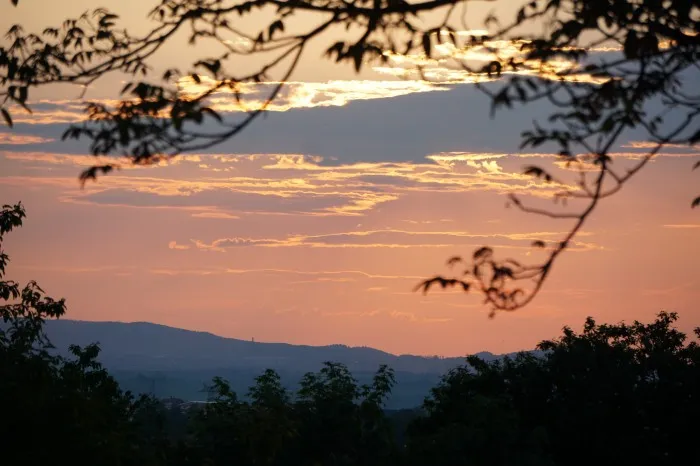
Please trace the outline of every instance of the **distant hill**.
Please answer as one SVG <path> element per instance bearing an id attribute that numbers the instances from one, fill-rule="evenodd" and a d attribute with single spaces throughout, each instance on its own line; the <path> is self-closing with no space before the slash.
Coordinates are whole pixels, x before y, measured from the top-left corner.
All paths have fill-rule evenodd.
<path id="1" fill-rule="evenodd" d="M 418 406 L 441 376 L 451 368 L 463 363 L 464 358 L 443 358 L 393 354 L 367 347 L 350 347 L 343 345 L 313 346 L 255 342 L 221 337 L 210 333 L 193 331 L 149 323 L 94 322 L 65 320 L 51 320 L 46 323 L 47 334 L 60 353 L 66 354 L 70 344 L 85 345 L 98 342 L 101 348 L 100 360 L 126 389 L 136 392 L 151 392 L 160 397 L 173 396 L 185 399 L 203 399 L 207 396 L 202 390 L 203 385 L 217 375 L 226 378 L 240 395 L 244 395 L 256 376 L 268 367 L 277 370 L 287 386 L 293 390 L 304 373 L 318 370 L 324 361 L 343 362 L 360 382 L 368 382 L 380 364 L 387 364 L 396 371 L 397 384 L 389 404 L 389 408 L 404 408 Z M 478 355 L 490 361 L 498 356 L 485 352 Z"/>

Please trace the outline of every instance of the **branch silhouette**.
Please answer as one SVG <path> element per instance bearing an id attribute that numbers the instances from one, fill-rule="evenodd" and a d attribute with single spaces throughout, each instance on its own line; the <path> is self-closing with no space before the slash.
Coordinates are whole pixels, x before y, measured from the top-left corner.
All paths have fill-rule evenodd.
<path id="1" fill-rule="evenodd" d="M 467 5 L 477 0 L 431 0 L 420 2 L 401 0 L 162 0 L 148 15 L 150 31 L 138 37 L 117 26 L 118 16 L 100 8 L 37 34 L 25 34 L 20 24 L 8 31 L 9 46 L 0 48 L 0 113 L 11 127 L 13 111 L 31 111 L 30 90 L 51 84 L 70 83 L 82 86 L 83 92 L 98 79 L 113 72 L 131 75 L 118 103 L 86 102 L 86 120 L 65 130 L 63 138 L 88 139 L 93 155 L 123 155 L 138 165 L 167 160 L 184 152 L 206 150 L 239 134 L 271 106 L 303 57 L 310 41 L 323 41 L 324 33 L 333 30 L 337 40 L 326 47 L 326 57 L 338 63 L 350 63 L 358 73 L 369 62 L 392 66 L 395 57 L 414 63 L 399 74 L 439 85 L 471 82 L 492 99 L 492 112 L 540 101 L 548 102 L 556 109 L 544 124 L 535 121 L 534 130 L 523 132 L 521 148 L 556 147 L 557 161 L 576 176 L 575 189 L 539 166 L 526 167 L 524 173 L 562 187 L 553 197 L 555 202 L 581 201 L 585 205 L 575 213 L 532 206 L 518 195 L 512 195 L 509 204 L 526 213 L 573 221 L 566 234 L 551 246 L 536 240 L 532 247 L 548 252 L 543 262 L 527 265 L 512 259 L 498 259 L 490 247 L 481 248 L 467 261 L 454 258 L 449 263 L 466 265 L 459 277 L 437 277 L 421 282 L 417 288 L 427 292 L 433 286 L 460 286 L 464 291 L 479 290 L 494 312 L 521 309 L 538 295 L 558 258 L 572 243 L 601 201 L 617 193 L 668 145 L 696 146 L 700 139 L 700 96 L 692 84 L 692 74 L 699 71 L 700 39 L 697 20 L 700 4 L 686 1 L 537 0 L 524 3 L 512 21 L 502 24 L 498 17 L 488 16 L 484 25 L 490 32 L 469 31 Z M 152 82 L 151 57 L 178 34 L 186 34 L 191 45 L 207 40 L 221 48 L 221 55 L 200 58 L 184 70 L 172 67 Z M 623 172 L 613 167 L 615 147 L 629 129 L 644 130 L 648 151 Z M 216 112 L 213 97 L 225 92 L 241 111 L 232 119 Z M 264 57 L 264 64 L 251 73 L 237 74 L 230 70 L 234 60 Z M 81 184 L 118 167 L 116 163 L 93 166 L 80 175 Z M 242 30 L 253 13 L 267 14 L 271 21 L 252 33 Z M 263 101 L 249 107 L 244 92 L 251 86 L 267 92 Z M 437 79 L 431 71 L 437 65 L 448 66 L 458 77 Z M 302 14 L 310 25 L 301 31 L 288 28 L 291 18 Z M 700 206 L 700 196 L 691 201 L 691 207 Z M 523 29 L 541 31 L 523 35 Z M 662 108 L 654 112 L 652 103 Z"/>

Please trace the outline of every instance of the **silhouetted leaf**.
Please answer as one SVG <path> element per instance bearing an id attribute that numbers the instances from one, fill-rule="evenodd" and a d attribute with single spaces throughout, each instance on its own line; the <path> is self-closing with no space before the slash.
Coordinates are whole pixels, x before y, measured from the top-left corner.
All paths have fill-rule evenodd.
<path id="1" fill-rule="evenodd" d="M 458 263 L 462 262 L 462 258 L 459 256 L 453 256 L 447 261 L 447 265 L 451 267 L 452 267 Z"/>
<path id="2" fill-rule="evenodd" d="M 698 206 L 700 206 L 700 196 L 696 198 L 695 198 L 691 204 L 691 207 L 694 208 Z"/>
<path id="3" fill-rule="evenodd" d="M 485 72 L 491 78 L 494 74 L 496 77 L 500 77 L 502 72 L 502 64 L 497 61 L 492 61 L 486 65 L 482 68 L 482 72 Z M 510 102 L 506 95 L 503 101 L 508 106 Z"/>
<path id="4" fill-rule="evenodd" d="M 544 242 L 540 240 L 535 240 L 537 241 L 533 241 L 532 246 L 535 247 L 539 248 L 543 248 L 546 246 Z"/>
<path id="5" fill-rule="evenodd" d="M 2 113 L 3 118 L 8 126 L 12 128 L 13 126 L 13 122 L 9 113 L 5 108 L 0 108 L 0 113 Z"/>
<path id="6" fill-rule="evenodd" d="M 88 180 L 92 180 L 96 181 L 98 172 L 102 172 L 103 174 L 107 174 L 114 169 L 114 165 L 104 165 L 100 166 L 94 166 L 87 169 L 83 171 L 79 177 L 81 187 L 83 187 Z"/>
<path id="7" fill-rule="evenodd" d="M 279 31 L 284 32 L 284 23 L 280 20 L 276 20 L 276 21 L 272 23 L 269 27 L 268 32 L 268 36 L 271 40 L 272 39 L 275 32 L 279 30 Z"/>
<path id="8" fill-rule="evenodd" d="M 345 43 L 341 41 L 338 41 L 326 50 L 326 56 L 331 57 L 335 54 L 337 63 L 342 57 L 343 52 L 345 48 Z"/>
<path id="9" fill-rule="evenodd" d="M 422 289 L 423 294 L 427 294 L 432 285 L 437 284 L 442 288 L 453 287 L 457 285 L 461 285 L 464 291 L 469 291 L 469 284 L 460 280 L 454 279 L 448 279 L 440 276 L 436 276 L 418 284 L 414 289 L 414 291 L 418 291 Z"/>
<path id="10" fill-rule="evenodd" d="M 485 259 L 489 257 L 493 254 L 493 250 L 489 247 L 484 246 L 476 250 L 473 255 L 473 259 L 476 261 L 481 261 L 479 260 Z"/>
<path id="11" fill-rule="evenodd" d="M 700 130 L 697 130 L 691 137 L 690 135 L 689 142 L 691 144 L 695 144 L 699 142 L 700 142 Z"/>
<path id="12" fill-rule="evenodd" d="M 356 72 L 359 72 L 361 69 L 363 61 L 363 56 L 364 50 L 362 44 L 355 44 L 348 50 L 348 54 L 353 58 L 354 65 Z"/>
<path id="13" fill-rule="evenodd" d="M 213 109 L 206 107 L 208 108 L 202 108 L 202 112 L 210 115 L 219 122 L 221 122 L 223 121 L 221 116 L 215 111 Z"/>
<path id="14" fill-rule="evenodd" d="M 535 166 L 526 166 L 523 172 L 526 175 L 530 175 L 535 177 L 544 179 L 547 183 L 548 182 L 554 181 L 551 175 L 543 169 L 539 167 Z"/>
<path id="15" fill-rule="evenodd" d="M 422 44 L 423 50 L 427 58 L 431 56 L 431 36 L 429 32 L 425 32 L 422 37 Z"/>

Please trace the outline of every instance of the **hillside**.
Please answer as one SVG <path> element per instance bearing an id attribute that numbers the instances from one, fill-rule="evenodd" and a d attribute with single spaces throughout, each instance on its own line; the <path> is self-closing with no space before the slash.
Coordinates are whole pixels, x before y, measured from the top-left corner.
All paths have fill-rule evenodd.
<path id="1" fill-rule="evenodd" d="M 86 345 L 97 341 L 101 348 L 100 360 L 115 376 L 124 388 L 137 392 L 152 392 L 158 396 L 174 396 L 186 399 L 201 399 L 207 396 L 202 390 L 203 385 L 217 375 L 228 379 L 239 394 L 245 394 L 255 377 L 268 367 L 278 371 L 287 385 L 293 389 L 300 378 L 305 372 L 318 370 L 325 361 L 341 362 L 347 365 L 360 382 L 369 381 L 373 372 L 382 364 L 387 364 L 396 371 L 397 385 L 389 405 L 392 409 L 417 406 L 443 373 L 462 362 L 463 358 L 442 358 L 392 354 L 368 347 L 350 347 L 342 345 L 313 346 L 255 342 L 221 337 L 210 333 L 193 331 L 144 322 L 132 323 L 58 320 L 47 322 L 46 329 L 50 339 L 60 353 L 66 354 L 69 344 Z M 479 353 L 485 360 L 498 357 L 490 353 Z"/>

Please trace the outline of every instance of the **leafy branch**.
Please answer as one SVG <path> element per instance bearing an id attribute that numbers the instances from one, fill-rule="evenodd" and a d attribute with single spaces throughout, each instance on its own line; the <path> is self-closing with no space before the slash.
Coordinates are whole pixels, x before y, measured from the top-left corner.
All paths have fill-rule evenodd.
<path id="1" fill-rule="evenodd" d="M 68 127 L 63 138 L 88 138 L 93 155 L 113 155 L 119 152 L 136 164 L 153 163 L 186 152 L 210 148 L 239 134 L 270 106 L 303 57 L 308 45 L 333 29 L 340 39 L 326 47 L 326 57 L 338 63 L 350 63 L 358 72 L 371 60 L 389 64 L 392 57 L 421 57 L 414 69 L 422 80 L 431 81 L 427 66 L 450 61 L 492 99 L 492 111 L 545 100 L 555 108 L 545 125 L 536 122 L 533 130 L 522 133 L 522 148 L 556 147 L 561 165 L 577 175 L 574 190 L 540 166 L 525 167 L 526 174 L 563 187 L 553 198 L 565 205 L 568 200 L 585 202 L 577 213 L 533 207 L 514 195 L 509 202 L 523 212 L 574 221 L 567 233 L 551 247 L 538 240 L 532 246 L 547 251 L 547 258 L 539 264 L 523 265 L 513 259 L 497 259 L 493 250 L 485 246 L 474 253 L 466 266 L 461 278 L 435 277 L 418 285 L 426 292 L 434 285 L 462 287 L 463 291 L 479 290 L 493 310 L 513 311 L 530 303 L 542 288 L 558 257 L 570 246 L 601 201 L 617 193 L 667 145 L 696 145 L 700 140 L 700 95 L 687 78 L 700 69 L 699 4 L 684 0 L 611 2 L 607 0 L 535 0 L 524 3 L 512 22 L 502 25 L 497 17 L 487 17 L 486 26 L 495 32 L 462 34 L 454 26 L 459 22 L 465 31 L 468 0 L 434 0 L 411 2 L 404 0 L 162 0 L 149 14 L 150 32 L 136 37 L 117 27 L 118 16 L 101 8 L 38 34 L 25 34 L 21 26 L 13 26 L 7 36 L 11 45 L 0 48 L 0 114 L 11 127 L 13 113 L 18 107 L 31 112 L 30 89 L 57 83 L 73 83 L 85 89 L 109 73 L 125 73 L 133 77 L 122 90 L 122 100 L 113 105 L 97 102 L 86 103 L 86 122 Z M 187 34 L 191 45 L 204 40 L 219 47 L 222 54 L 198 59 L 186 71 L 175 68 L 163 72 L 158 83 L 149 80 L 152 57 L 178 34 Z M 633 129 L 645 130 L 650 150 L 624 172 L 619 173 L 613 151 L 624 132 Z M 242 110 L 232 119 L 215 112 L 212 99 L 221 95 L 229 96 Z M 265 64 L 247 75 L 231 72 L 233 59 L 246 59 L 263 56 Z M 242 90 L 247 84 L 270 90 L 261 104 L 248 109 Z M 245 32 L 246 20 L 253 12 L 267 14 L 271 21 L 255 33 Z M 80 176 L 82 182 L 115 169 L 115 163 L 91 167 Z M 310 26 L 300 32 L 287 27 L 292 17 L 303 14 Z M 485 62 L 473 59 L 473 51 L 487 51 L 494 58 Z M 454 53 L 451 57 L 438 56 L 447 44 Z M 541 31 L 530 36 L 518 33 L 524 29 Z M 654 112 L 651 102 L 661 103 L 662 109 Z M 429 23 L 426 12 L 441 19 Z M 700 195 L 691 202 L 692 207 L 700 206 Z"/>

